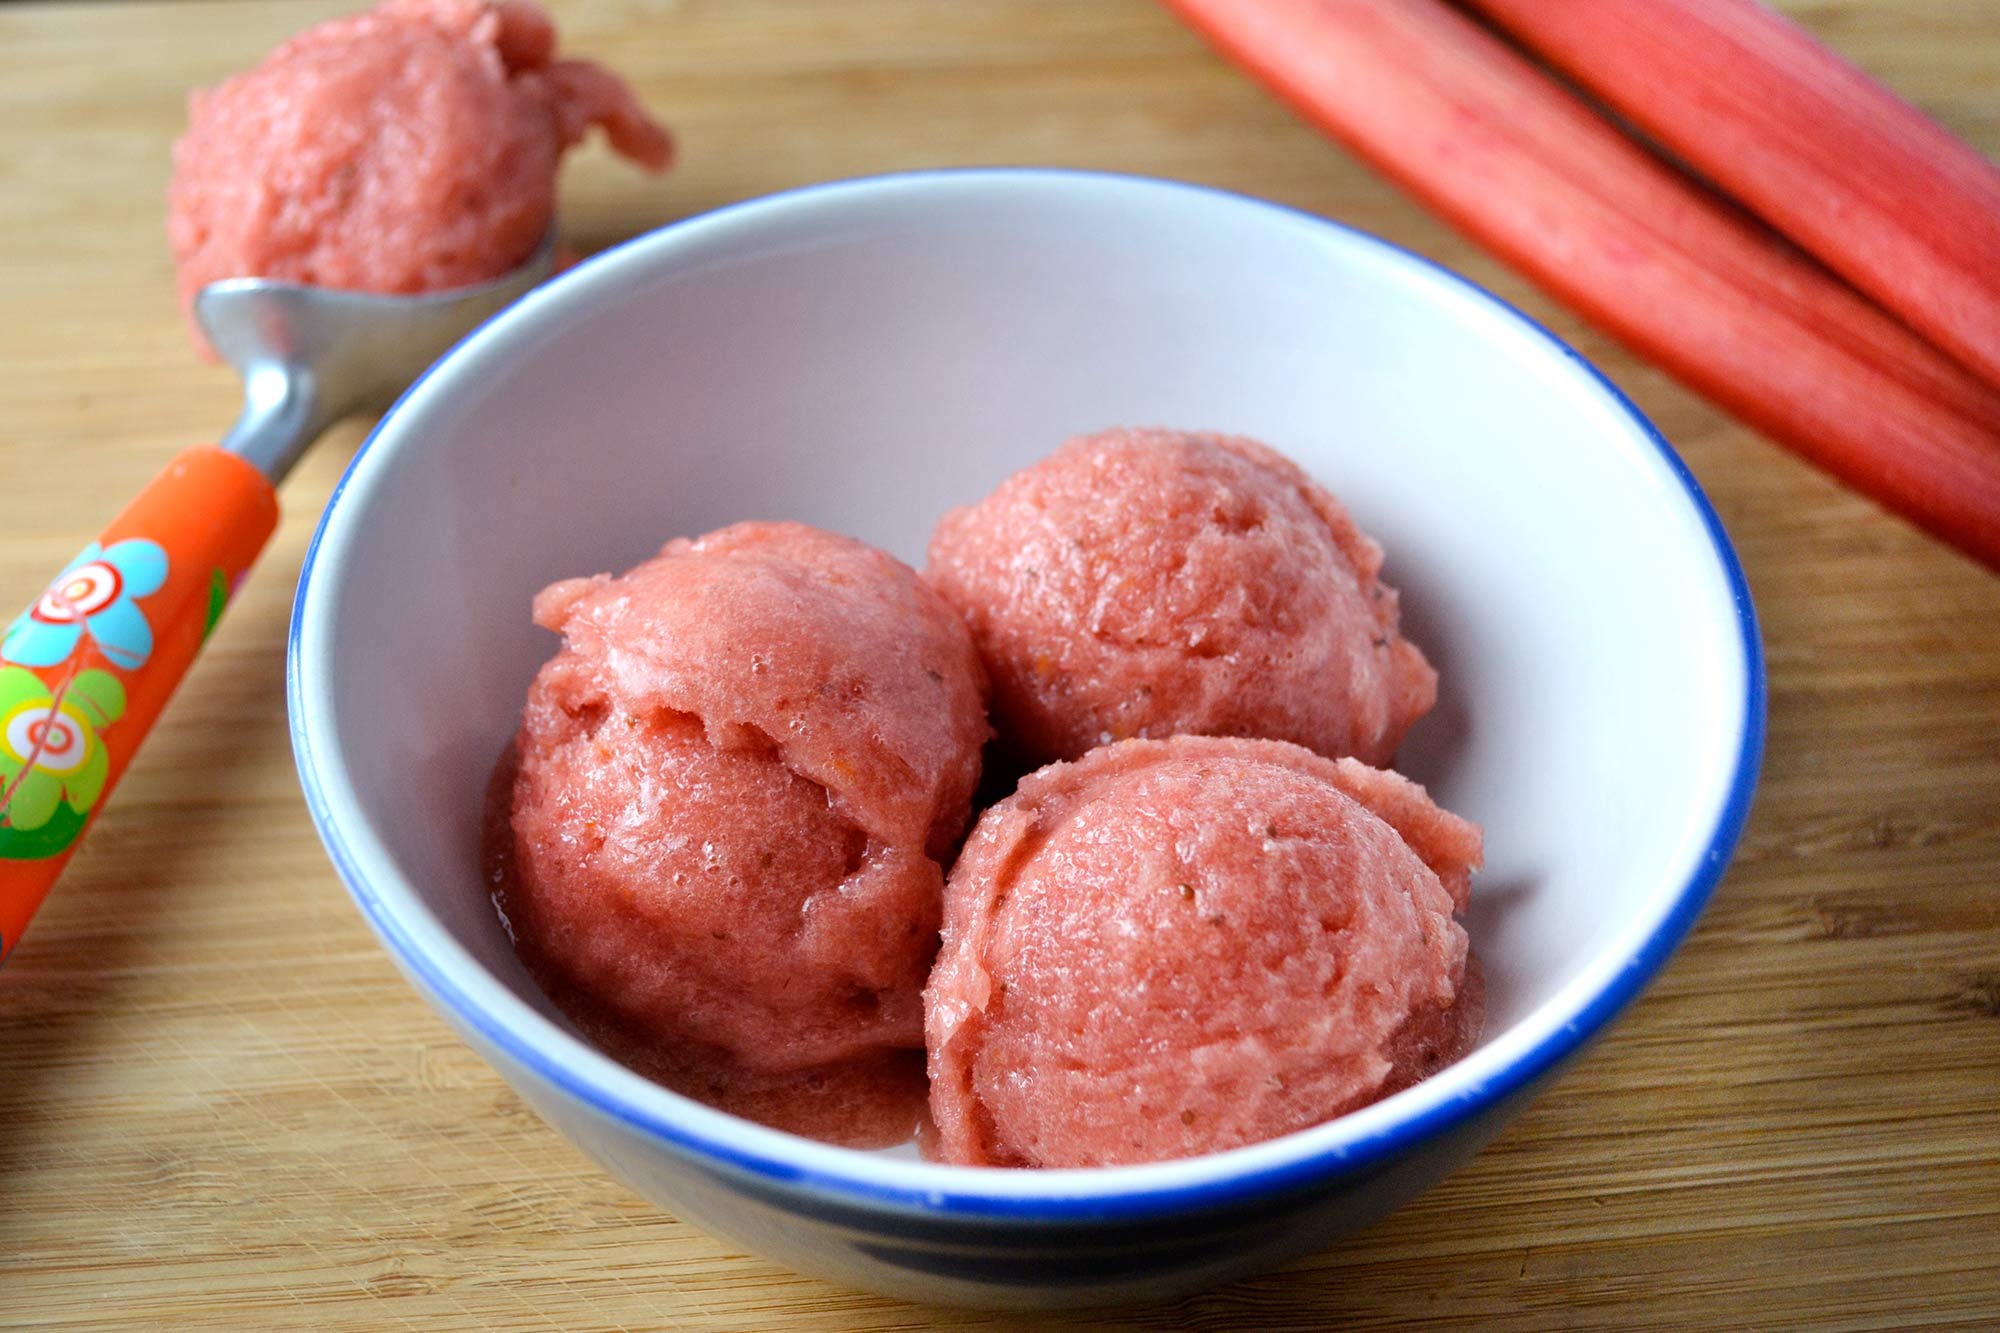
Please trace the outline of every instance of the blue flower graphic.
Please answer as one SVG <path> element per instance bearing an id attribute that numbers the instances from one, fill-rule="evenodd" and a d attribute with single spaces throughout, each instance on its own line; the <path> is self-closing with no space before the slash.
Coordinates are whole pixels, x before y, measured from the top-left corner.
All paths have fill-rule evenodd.
<path id="1" fill-rule="evenodd" d="M 40 598 L 11 624 L 0 642 L 0 658 L 25 666 L 47 667 L 68 659 L 86 630 L 112 665 L 130 672 L 148 660 L 154 643 L 151 627 L 134 601 L 159 590 L 168 575 L 168 558 L 160 545 L 150 540 L 134 538 L 103 548 L 93 542 L 57 576 Z"/>

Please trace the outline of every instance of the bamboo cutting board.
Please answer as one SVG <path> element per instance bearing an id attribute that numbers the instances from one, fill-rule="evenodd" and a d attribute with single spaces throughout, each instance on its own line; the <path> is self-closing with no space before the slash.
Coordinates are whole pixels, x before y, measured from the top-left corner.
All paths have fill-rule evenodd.
<path id="1" fill-rule="evenodd" d="M 1300 125 L 1146 0 L 556 0 L 570 49 L 614 61 L 682 136 L 684 165 L 662 183 L 630 174 L 594 148 L 565 179 L 565 230 L 585 250 L 671 218 L 816 179 L 943 163 L 1038 162 L 1168 175 L 1243 190 L 1344 219 L 1433 256 L 1521 304 L 1609 371 L 1687 456 L 1739 546 L 1761 611 L 1770 659 L 1770 737 L 1760 798 L 1736 864 L 1683 953 L 1611 1036 L 1468 1168 L 1384 1224 L 1282 1272 L 1170 1306 L 1058 1325 L 1155 1329 L 1375 1327 L 1423 1320 L 1474 1327 L 2000 1325 L 2000 582 L 1848 495 L 1577 323 Z M 123 1329 L 639 1328 L 760 1330 L 1024 1327 L 1028 1321 L 907 1306 L 834 1288 L 741 1255 L 629 1195 L 539 1122 L 403 985 L 348 903 L 313 838 L 291 768 L 280 687 L 286 616 L 305 540 L 360 431 L 328 437 L 288 485 L 280 536 L 0 981 L 0 1327 Z M 42 3 L 0 7 L 0 594 L 9 615 L 177 448 L 219 435 L 237 406 L 230 374 L 194 362 L 175 317 L 160 205 L 184 91 L 249 64 L 282 36 L 343 7 L 318 0 L 163 0 L 142 4 Z M 1785 8 L 1990 154 L 2000 150 L 2000 0 L 1790 0 Z"/>

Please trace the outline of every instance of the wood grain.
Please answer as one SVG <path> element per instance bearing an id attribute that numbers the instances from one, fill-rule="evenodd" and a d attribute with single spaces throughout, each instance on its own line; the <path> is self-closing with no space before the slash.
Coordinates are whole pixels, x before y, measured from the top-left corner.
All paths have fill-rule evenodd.
<path id="1" fill-rule="evenodd" d="M 922 165 L 1034 161 L 1170 175 L 1248 191 L 1344 219 L 1425 252 L 1522 304 L 1610 371 L 1685 453 L 1739 544 L 1764 622 L 1773 688 L 1766 776 L 1742 852 L 1697 932 L 1659 983 L 1580 1067 L 1467 1169 L 1385 1224 L 1285 1271 L 1177 1304 L 1071 1324 L 1149 1329 L 1383 1327 L 1422 1320 L 1482 1328 L 2000 1325 L 2000 583 L 1821 478 L 1588 331 L 1289 117 L 1144 0 L 558 0 L 572 48 L 615 60 L 682 135 L 685 165 L 663 183 L 631 175 L 592 148 L 564 185 L 568 234 L 588 249 L 662 220 L 810 180 Z M 0 984 L 0 1326 L 59 1328 L 903 1329 L 1028 1326 L 996 1316 L 924 1310 L 836 1289 L 742 1256 L 630 1196 L 548 1130 L 408 991 L 364 930 L 317 848 L 291 771 L 280 688 L 285 622 L 305 537 L 360 432 L 348 427 L 324 441 L 289 485 L 280 536 Z M 342 6 L 311 0 L 14 5 L 0 11 L 0 603 L 18 604 L 179 446 L 218 435 L 236 408 L 231 376 L 193 361 L 175 316 L 159 207 L 185 90 L 249 63 L 281 36 Z M 1784 7 L 1990 154 L 2000 149 L 2000 0 L 1827 0 Z"/>

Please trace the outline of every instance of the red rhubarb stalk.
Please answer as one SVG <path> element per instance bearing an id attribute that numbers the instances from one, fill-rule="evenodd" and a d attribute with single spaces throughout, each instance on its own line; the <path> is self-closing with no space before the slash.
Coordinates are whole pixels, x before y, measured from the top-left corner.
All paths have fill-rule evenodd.
<path id="1" fill-rule="evenodd" d="M 1292 103 L 1303 115 L 1560 299 L 1724 408 L 1991 567 L 2000 569 L 2000 395 L 1875 306 L 1666 167 L 1476 24 L 1435 0 L 1166 0 L 1218 46 Z"/>
<path id="2" fill-rule="evenodd" d="M 1619 0 L 1615 3 L 1551 3 L 1547 0 L 1468 0 L 1512 35 L 1992 385 L 2000 386 L 2000 168 L 1780 15 L 1751 0 Z"/>

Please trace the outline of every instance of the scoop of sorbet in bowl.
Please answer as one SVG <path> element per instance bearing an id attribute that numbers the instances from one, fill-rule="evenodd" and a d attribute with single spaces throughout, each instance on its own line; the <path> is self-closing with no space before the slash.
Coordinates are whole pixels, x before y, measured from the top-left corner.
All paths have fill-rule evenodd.
<path id="1" fill-rule="evenodd" d="M 936 1155 L 966 1165 L 1068 1167 L 1139 1164 L 1236 1148 L 1318 1124 L 1413 1084 L 1465 1054 L 1480 1033 L 1482 993 L 1457 914 L 1483 851 L 1479 828 L 1436 807 L 1417 784 L 1350 759 L 1334 762 L 1285 742 L 1202 737 L 1122 742 L 1028 776 L 1016 794 L 984 813 L 953 871 L 947 891 L 942 950 L 925 995 Z"/>
<path id="2" fill-rule="evenodd" d="M 693 1096 L 804 1133 L 849 1142 L 907 1137 L 921 1099 L 922 989 L 935 951 L 943 880 L 940 864 L 965 826 L 986 731 L 981 670 L 961 622 L 905 565 L 862 543 L 798 525 L 746 523 L 668 547 L 627 574 L 557 583 L 536 599 L 536 620 L 565 639 L 531 686 L 517 743 L 518 770 L 507 796 L 500 901 L 522 959 L 554 1000 L 616 1055 Z"/>
<path id="3" fill-rule="evenodd" d="M 1387 764 L 1408 727 L 1436 702 L 1436 676 L 1420 651 L 1400 635 L 1397 593 L 1378 579 L 1383 551 L 1357 529 L 1338 500 L 1287 459 L 1253 440 L 1182 431 L 1114 430 L 1072 440 L 977 503 L 945 515 L 930 543 L 927 578 L 966 616 L 993 682 L 995 720 L 1004 743 L 1029 764 L 1078 757 L 1093 746 L 1121 739 L 1193 733 L 1284 739 L 1323 753 Z"/>
<path id="4" fill-rule="evenodd" d="M 251 276 L 389 294 L 440 290 L 495 278 L 525 261 L 554 223 L 558 160 L 594 126 L 602 126 L 615 150 L 650 170 L 666 167 L 671 140 L 619 79 L 595 63 L 554 58 L 555 30 L 540 8 L 520 0 L 386 0 L 375 8 L 309 28 L 280 45 L 253 69 L 190 96 L 188 130 L 175 145 L 168 223 L 183 308 L 207 282 Z"/>

